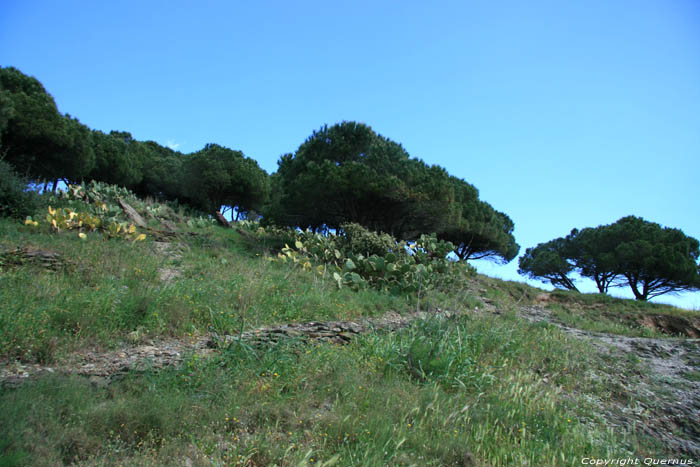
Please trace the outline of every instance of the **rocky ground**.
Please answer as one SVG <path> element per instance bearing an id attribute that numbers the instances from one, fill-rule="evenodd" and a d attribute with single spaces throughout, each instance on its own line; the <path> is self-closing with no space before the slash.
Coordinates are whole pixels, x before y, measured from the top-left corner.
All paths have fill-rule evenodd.
<path id="1" fill-rule="evenodd" d="M 105 352 L 89 349 L 74 353 L 53 366 L 22 363 L 18 361 L 0 361 L 0 384 L 7 386 L 17 385 L 30 378 L 56 373 L 85 376 L 97 385 L 106 385 L 116 378 L 130 371 L 158 368 L 181 363 L 184 357 L 189 354 L 204 356 L 212 353 L 215 349 L 225 347 L 240 340 L 252 345 L 262 345 L 276 342 L 285 338 L 296 338 L 309 341 L 314 340 L 343 344 L 348 342 L 355 336 L 375 330 L 391 331 L 406 327 L 415 319 L 424 319 L 429 316 L 446 317 L 455 316 L 449 311 L 437 310 L 432 312 L 418 312 L 402 315 L 392 312 L 386 314 L 382 317 L 355 321 L 342 321 L 295 323 L 271 327 L 265 327 L 243 333 L 237 336 L 219 335 L 213 333 L 181 339 L 148 340 L 144 345 L 126 344 L 118 349 Z"/>
<path id="2" fill-rule="evenodd" d="M 700 361 L 700 339 L 672 338 L 642 338 L 590 332 L 566 326 L 553 320 L 548 310 L 542 306 L 523 306 L 520 310 L 521 316 L 533 322 L 545 321 L 555 325 L 564 331 L 578 338 L 585 339 L 615 360 L 638 361 L 643 371 L 631 375 L 623 373 L 617 375 L 617 382 L 628 397 L 605 405 L 606 417 L 612 425 L 635 429 L 660 441 L 671 450 L 700 459 Z"/>

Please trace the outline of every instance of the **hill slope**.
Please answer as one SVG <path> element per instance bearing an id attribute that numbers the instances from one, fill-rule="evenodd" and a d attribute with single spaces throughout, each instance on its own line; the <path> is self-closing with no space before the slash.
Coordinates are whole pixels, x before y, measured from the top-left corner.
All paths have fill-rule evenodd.
<path id="1" fill-rule="evenodd" d="M 177 208 L 120 196 L 144 218 L 144 227 L 129 229 L 132 222 L 110 195 L 101 194 L 104 209 L 92 199 L 51 199 L 52 208 L 101 215 L 105 222 L 82 238 L 70 224 L 77 214 L 58 230 L 42 219 L 36 226 L 0 219 L 0 302 L 0 339 L 2 391 L 0 395 L 0 454 L 5 465 L 235 465 L 451 465 L 578 464 L 585 458 L 655 457 L 697 460 L 700 452 L 698 426 L 700 363 L 697 313 L 598 296 L 549 293 L 520 284 L 467 274 L 452 283 L 404 294 L 365 288 L 355 291 L 318 268 L 276 259 L 279 243 L 253 226 L 225 229 Z M 111 234 L 108 220 L 126 227 Z"/>

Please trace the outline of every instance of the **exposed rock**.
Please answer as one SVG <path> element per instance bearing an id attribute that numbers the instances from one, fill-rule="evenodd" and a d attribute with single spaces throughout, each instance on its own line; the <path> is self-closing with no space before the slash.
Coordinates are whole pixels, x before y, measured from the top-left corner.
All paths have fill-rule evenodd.
<path id="1" fill-rule="evenodd" d="M 216 211 L 215 216 L 216 221 L 222 226 L 225 227 L 230 228 L 231 226 L 230 224 L 221 213 L 220 211 Z"/>
<path id="2" fill-rule="evenodd" d="M 147 224 L 141 215 L 132 207 L 127 203 L 120 198 L 117 201 L 124 212 L 131 221 L 137 226 L 145 229 L 148 227 Z"/>
<path id="3" fill-rule="evenodd" d="M 639 324 L 648 328 L 662 332 L 666 334 L 677 336 L 684 336 L 694 338 L 700 338 L 700 318 L 689 318 L 681 316 L 668 315 L 664 314 L 646 314 L 638 319 Z"/>
<path id="4" fill-rule="evenodd" d="M 299 339 L 305 341 L 315 340 L 339 344 L 345 344 L 358 335 L 376 330 L 391 331 L 406 327 L 414 320 L 430 317 L 448 318 L 456 315 L 450 311 L 436 310 L 431 312 L 419 312 L 403 315 L 392 312 L 378 318 L 371 318 L 360 321 L 343 321 L 294 323 L 248 331 L 236 336 L 210 334 L 188 340 L 182 339 L 163 340 L 140 346 L 125 346 L 117 350 L 102 352 L 86 350 L 74 354 L 56 368 L 33 364 L 24 364 L 14 361 L 0 363 L 0 384 L 14 386 L 30 378 L 57 371 L 63 374 L 75 374 L 87 377 L 96 385 L 102 385 L 104 381 L 98 378 L 112 379 L 133 370 L 157 369 L 181 363 L 185 354 L 192 353 L 203 357 L 218 349 L 224 349 L 236 342 L 243 340 L 255 346 L 278 342 L 284 339 Z"/>
<path id="5" fill-rule="evenodd" d="M 70 265 L 74 265 L 74 262 L 64 259 L 60 253 L 46 250 L 35 249 L 30 247 L 16 248 L 15 249 L 0 253 L 0 265 L 9 265 L 20 266 L 26 264 L 31 264 L 48 269 L 55 270 L 61 269 Z"/>

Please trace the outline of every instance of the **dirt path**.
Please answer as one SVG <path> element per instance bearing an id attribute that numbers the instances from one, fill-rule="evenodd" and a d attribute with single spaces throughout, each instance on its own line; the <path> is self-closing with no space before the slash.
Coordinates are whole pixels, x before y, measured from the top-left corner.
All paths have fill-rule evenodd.
<path id="1" fill-rule="evenodd" d="M 607 409 L 607 418 L 611 424 L 626 427 L 636 426 L 637 430 L 655 438 L 674 451 L 700 459 L 700 380 L 700 339 L 668 338 L 664 339 L 632 337 L 585 331 L 567 326 L 554 320 L 548 310 L 542 306 L 525 306 L 520 308 L 520 316 L 533 322 L 545 321 L 576 337 L 587 340 L 603 352 L 607 352 L 617 359 L 639 359 L 645 371 L 632 381 L 629 376 L 619 375 L 620 383 L 631 396 L 631 400 L 626 402 L 614 402 Z"/>
<path id="2" fill-rule="evenodd" d="M 53 365 L 28 364 L 15 361 L 0 361 L 0 385 L 15 386 L 31 378 L 49 374 L 79 375 L 87 377 L 96 385 L 102 386 L 110 383 L 114 378 L 134 370 L 156 369 L 181 363 L 188 353 L 206 357 L 215 350 L 239 339 L 253 345 L 259 345 L 276 342 L 284 338 L 296 338 L 304 340 L 316 340 L 341 344 L 346 343 L 358 335 L 377 330 L 392 331 L 406 327 L 414 320 L 430 317 L 447 318 L 456 315 L 450 311 L 437 310 L 433 312 L 417 312 L 401 315 L 392 311 L 380 317 L 353 321 L 312 322 L 265 327 L 243 333 L 239 336 L 209 334 L 187 338 L 153 340 L 143 345 L 125 345 L 118 349 L 109 351 L 83 350 L 75 353 Z"/>

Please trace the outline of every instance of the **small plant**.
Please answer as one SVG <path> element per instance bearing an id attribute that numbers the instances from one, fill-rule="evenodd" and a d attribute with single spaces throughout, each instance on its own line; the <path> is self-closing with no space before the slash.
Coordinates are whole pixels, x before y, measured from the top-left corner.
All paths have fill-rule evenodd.
<path id="1" fill-rule="evenodd" d="M 110 222 L 104 230 L 109 238 L 121 238 L 132 241 L 145 241 L 146 235 L 142 233 L 138 233 L 134 224 L 130 224 L 115 222 Z"/>
<path id="2" fill-rule="evenodd" d="M 69 208 L 53 208 L 49 205 L 45 220 L 46 222 L 54 232 L 60 232 L 66 230 L 75 230 L 79 232 L 78 235 L 82 240 L 86 238 L 85 232 L 95 231 L 101 229 L 110 238 L 121 238 L 132 241 L 140 241 L 145 240 L 146 235 L 142 233 L 138 233 L 134 224 L 129 224 L 112 220 L 106 224 L 100 217 L 87 212 L 79 212 Z M 38 227 L 39 223 L 30 216 L 25 219 L 25 225 Z M 107 209 L 102 206 L 103 211 Z"/>

